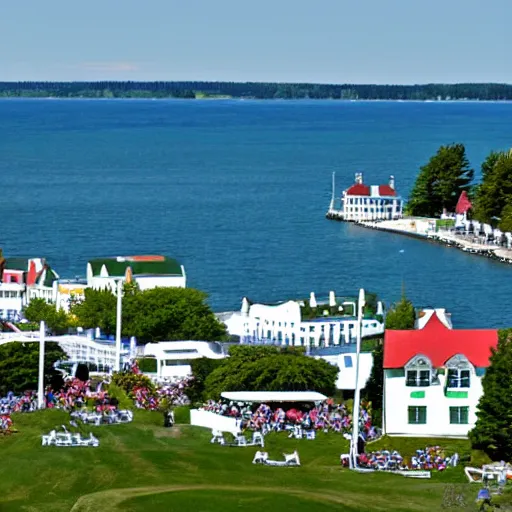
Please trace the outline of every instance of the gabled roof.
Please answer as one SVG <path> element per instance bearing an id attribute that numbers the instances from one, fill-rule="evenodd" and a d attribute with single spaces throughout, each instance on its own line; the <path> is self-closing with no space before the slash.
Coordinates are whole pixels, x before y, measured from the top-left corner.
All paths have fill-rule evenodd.
<path id="1" fill-rule="evenodd" d="M 180 263 L 173 259 L 165 256 L 128 256 L 124 257 L 119 257 L 96 259 L 89 261 L 92 271 L 93 276 L 99 276 L 104 264 L 108 272 L 109 276 L 124 276 L 127 268 L 130 267 L 133 275 L 184 275 Z"/>
<path id="2" fill-rule="evenodd" d="M 456 208 L 456 214 L 463 214 L 467 212 L 468 210 L 472 208 L 472 205 L 467 195 L 467 191 L 463 191 L 460 196 L 457 203 Z"/>
<path id="3" fill-rule="evenodd" d="M 498 330 L 471 330 L 451 329 L 445 326 L 435 312 L 422 329 L 408 330 L 386 330 L 384 341 L 384 368 L 403 368 L 410 359 L 419 354 L 426 356 L 430 359 L 434 367 L 442 367 L 452 357 L 457 354 L 462 354 L 476 367 L 489 367 L 489 358 L 491 354 L 491 347 L 496 348 L 498 340 Z"/>

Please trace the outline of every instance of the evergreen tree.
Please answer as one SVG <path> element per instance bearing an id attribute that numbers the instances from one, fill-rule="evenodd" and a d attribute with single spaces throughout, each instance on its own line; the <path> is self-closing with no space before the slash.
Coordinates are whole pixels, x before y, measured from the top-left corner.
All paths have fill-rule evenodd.
<path id="1" fill-rule="evenodd" d="M 399 330 L 405 330 L 414 329 L 416 316 L 414 307 L 411 301 L 407 299 L 403 291 L 401 300 L 390 308 L 386 316 L 386 320 L 385 325 L 386 329 Z"/>
<path id="2" fill-rule="evenodd" d="M 470 191 L 474 171 L 470 168 L 463 144 L 452 144 L 445 146 L 441 146 L 437 152 L 425 166 L 421 167 L 417 180 L 413 188 L 407 208 L 407 212 L 411 215 L 433 217 L 439 217 L 444 209 L 452 213 L 462 191 Z"/>
<path id="3" fill-rule="evenodd" d="M 476 191 L 473 217 L 481 222 L 490 223 L 496 219 L 501 219 L 500 225 L 500 229 L 506 231 L 510 230 L 510 221 L 505 218 L 510 215 L 510 211 L 505 209 L 506 206 L 512 204 L 512 151 L 508 152 L 494 152 L 490 153 L 482 165 L 482 182 L 478 187 Z"/>
<path id="4" fill-rule="evenodd" d="M 474 448 L 482 449 L 494 460 L 503 460 L 508 461 L 512 460 L 512 329 L 499 330 L 497 349 L 492 351 L 492 355 L 490 359 L 490 364 L 482 380 L 483 394 L 479 401 L 477 415 L 478 419 L 474 428 L 469 435 Z"/>

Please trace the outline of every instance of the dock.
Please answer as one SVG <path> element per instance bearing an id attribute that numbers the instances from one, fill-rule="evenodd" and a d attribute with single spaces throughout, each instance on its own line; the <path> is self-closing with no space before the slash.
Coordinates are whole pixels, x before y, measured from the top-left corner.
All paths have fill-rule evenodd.
<path id="1" fill-rule="evenodd" d="M 459 249 L 468 253 L 489 258 L 503 263 L 512 264 L 512 240 L 507 237 L 506 242 L 490 240 L 484 235 L 480 236 L 472 233 L 450 229 L 439 229 L 436 225 L 437 219 L 410 217 L 405 217 L 400 219 L 377 221 L 353 221 L 352 223 L 363 228 L 379 230 L 411 237 Z M 326 215 L 328 219 L 343 221 L 343 213 L 337 210 L 329 209 Z"/>

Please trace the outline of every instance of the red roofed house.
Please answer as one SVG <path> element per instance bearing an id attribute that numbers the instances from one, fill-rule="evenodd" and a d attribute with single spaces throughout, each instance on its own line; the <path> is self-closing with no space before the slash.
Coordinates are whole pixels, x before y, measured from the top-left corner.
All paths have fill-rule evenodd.
<path id="1" fill-rule="evenodd" d="M 350 221 L 373 220 L 390 220 L 402 217 L 403 201 L 397 194 L 395 190 L 394 177 L 390 177 L 389 184 L 379 185 L 367 185 L 363 184 L 363 177 L 362 173 L 355 173 L 355 183 L 350 187 L 344 191 L 341 199 L 343 220 Z"/>
<path id="2" fill-rule="evenodd" d="M 492 348 L 497 346 L 498 336 L 497 330 L 467 330 L 453 329 L 449 315 L 442 308 L 421 311 L 415 330 L 386 330 L 384 341 L 384 394 L 383 429 L 385 434 L 401 436 L 466 437 L 476 422 L 476 408 L 482 393 L 481 380 L 488 366 Z"/>

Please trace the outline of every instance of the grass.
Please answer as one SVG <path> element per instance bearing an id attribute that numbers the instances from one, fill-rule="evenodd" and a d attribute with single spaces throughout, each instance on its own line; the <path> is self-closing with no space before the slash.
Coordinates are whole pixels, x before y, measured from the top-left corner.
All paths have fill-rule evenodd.
<path id="1" fill-rule="evenodd" d="M 474 502 L 478 487 L 466 483 L 462 468 L 450 469 L 443 473 L 435 473 L 430 481 L 417 481 L 394 475 L 377 474 L 361 475 L 342 469 L 339 464 L 339 455 L 348 451 L 347 441 L 339 435 L 320 433 L 315 441 L 288 439 L 286 433 L 267 436 L 265 449 L 271 457 L 281 459 L 283 452 L 299 451 L 302 466 L 297 468 L 275 468 L 251 464 L 256 448 L 230 448 L 210 444 L 210 430 L 179 424 L 170 429 L 163 428 L 163 415 L 137 410 L 133 424 L 83 428 L 84 433 L 92 430 L 100 440 L 100 448 L 62 448 L 41 446 L 40 435 L 61 424 L 68 424 L 68 414 L 54 410 L 14 416 L 14 421 L 19 433 L 0 439 L 0 508 L 2 512 L 19 511 L 55 511 L 92 512 L 126 510 L 131 511 L 149 510 L 153 512 L 182 510 L 231 512 L 235 510 L 272 512 L 293 509 L 298 512 L 320 510 L 341 510 L 350 512 L 371 511 L 439 511 L 451 496 L 463 496 L 467 505 L 455 510 L 476 510 Z M 440 444 L 450 453 L 455 450 L 468 458 L 471 450 L 467 441 L 453 440 L 385 438 L 369 446 L 373 449 L 398 449 L 404 456 L 428 445 Z"/>

